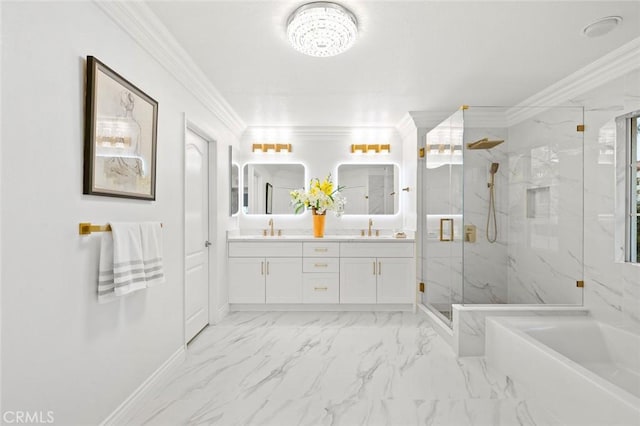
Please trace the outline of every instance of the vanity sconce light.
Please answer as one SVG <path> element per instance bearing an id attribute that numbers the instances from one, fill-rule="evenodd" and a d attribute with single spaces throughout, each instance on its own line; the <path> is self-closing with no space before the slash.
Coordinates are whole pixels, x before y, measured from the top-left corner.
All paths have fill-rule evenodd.
<path id="1" fill-rule="evenodd" d="M 276 149 L 276 152 L 286 151 L 288 152 L 292 152 L 291 144 L 276 144 L 275 151 Z"/>
<path id="2" fill-rule="evenodd" d="M 365 153 L 370 151 L 374 151 L 375 153 L 379 153 L 383 151 L 391 152 L 390 144 L 351 144 L 351 153 L 362 152 L 360 153 Z"/>
<path id="3" fill-rule="evenodd" d="M 263 152 L 273 151 L 278 152 L 286 151 L 287 152 L 292 152 L 292 144 L 281 144 L 265 143 L 263 144 L 252 144 L 252 152 L 260 151 Z"/>
<path id="4" fill-rule="evenodd" d="M 437 144 L 433 143 L 435 144 L 427 144 L 426 147 L 426 152 L 430 154 L 433 149 L 437 149 L 438 154 L 442 154 L 446 152 L 444 151 L 449 151 L 452 153 L 456 151 L 456 150 L 460 150 L 462 149 L 461 145 L 447 144 Z"/>

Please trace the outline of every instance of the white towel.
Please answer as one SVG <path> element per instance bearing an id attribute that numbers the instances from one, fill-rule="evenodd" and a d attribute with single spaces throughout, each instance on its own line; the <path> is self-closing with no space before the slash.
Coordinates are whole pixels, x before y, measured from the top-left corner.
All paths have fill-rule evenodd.
<path id="1" fill-rule="evenodd" d="M 114 282 L 114 290 L 116 296 L 121 296 L 146 287 L 142 249 L 140 223 L 118 223 L 110 223 L 113 239 L 113 260 Z"/>
<path id="2" fill-rule="evenodd" d="M 102 235 L 99 265 L 98 290 L 98 303 L 106 303 L 117 299 L 114 288 L 115 289 L 113 271 L 113 235 L 109 232 L 104 232 Z"/>
<path id="3" fill-rule="evenodd" d="M 143 260 L 145 279 L 147 288 L 165 282 L 163 262 L 162 229 L 160 222 L 145 222 L 140 224 Z"/>

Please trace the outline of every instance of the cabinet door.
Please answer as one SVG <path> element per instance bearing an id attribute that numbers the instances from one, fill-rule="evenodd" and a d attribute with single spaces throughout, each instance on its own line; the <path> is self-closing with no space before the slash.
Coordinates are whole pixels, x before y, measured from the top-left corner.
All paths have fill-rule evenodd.
<path id="1" fill-rule="evenodd" d="M 407 258 L 378 258 L 377 271 L 377 303 L 414 303 L 415 299 L 415 269 L 413 259 Z"/>
<path id="2" fill-rule="evenodd" d="M 257 303 L 261 304 L 265 303 L 265 270 L 266 264 L 264 258 L 228 258 L 229 303 Z"/>
<path id="3" fill-rule="evenodd" d="M 302 258 L 266 258 L 266 303 L 302 303 Z"/>
<path id="4" fill-rule="evenodd" d="M 376 278 L 377 264 L 375 258 L 340 258 L 340 303 L 376 303 Z"/>

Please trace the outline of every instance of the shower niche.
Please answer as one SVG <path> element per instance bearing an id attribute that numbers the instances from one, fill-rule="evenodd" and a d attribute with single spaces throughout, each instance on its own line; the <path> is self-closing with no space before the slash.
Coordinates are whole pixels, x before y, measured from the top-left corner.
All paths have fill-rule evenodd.
<path id="1" fill-rule="evenodd" d="M 425 156 L 419 166 L 419 253 L 421 281 L 425 283 L 422 302 L 446 323 L 452 321 L 452 304 L 581 305 L 583 290 L 575 285 L 583 276 L 583 133 L 576 130 L 583 121 L 583 110 L 579 107 L 563 107 L 553 108 L 467 107 L 459 110 L 434 128 L 422 130 L 419 145 L 425 147 Z"/>

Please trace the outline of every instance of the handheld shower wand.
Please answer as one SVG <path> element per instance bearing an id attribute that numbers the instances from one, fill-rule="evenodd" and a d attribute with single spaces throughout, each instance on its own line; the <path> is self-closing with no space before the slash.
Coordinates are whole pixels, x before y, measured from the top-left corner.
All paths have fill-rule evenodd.
<path id="1" fill-rule="evenodd" d="M 491 163 L 490 170 L 490 183 L 487 184 L 489 191 L 490 198 L 489 199 L 489 209 L 487 218 L 486 231 L 486 235 L 488 242 L 495 243 L 497 239 L 497 221 L 495 207 L 494 179 L 499 167 L 499 163 Z M 493 215 L 493 232 L 491 232 L 489 228 L 491 223 L 491 218 Z"/>

